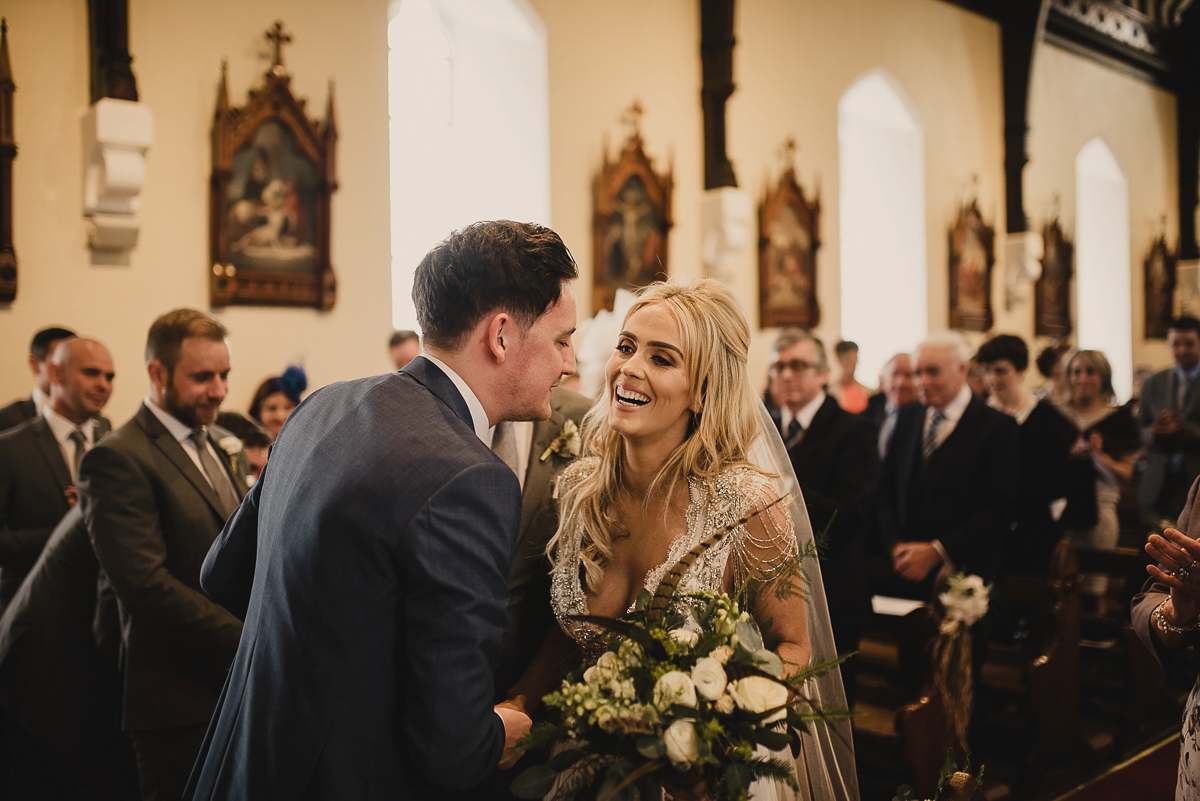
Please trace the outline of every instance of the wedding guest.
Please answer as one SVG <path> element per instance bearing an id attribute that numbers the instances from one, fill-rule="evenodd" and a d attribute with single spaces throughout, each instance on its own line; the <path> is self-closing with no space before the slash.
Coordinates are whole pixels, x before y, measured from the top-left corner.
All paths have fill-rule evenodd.
<path id="1" fill-rule="evenodd" d="M 1034 392 L 1035 397 L 1039 399 L 1046 399 L 1057 405 L 1064 403 L 1069 395 L 1069 387 L 1063 362 L 1065 357 L 1071 352 L 1071 346 L 1065 343 L 1059 342 L 1049 345 L 1041 350 L 1035 362 L 1038 372 L 1043 378 L 1043 382 Z"/>
<path id="2" fill-rule="evenodd" d="M 49 376 L 46 362 L 48 356 L 52 354 L 59 342 L 77 335 L 69 329 L 58 327 L 50 327 L 39 330 L 31 340 L 27 362 L 34 379 L 34 387 L 29 398 L 16 400 L 0 409 L 0 431 L 6 430 L 35 417 L 40 413 L 49 392 Z"/>
<path id="3" fill-rule="evenodd" d="M 257 388 L 249 408 L 249 416 L 263 426 L 273 438 L 278 436 L 287 418 L 299 403 L 303 392 L 307 387 L 307 376 L 301 367 L 293 365 L 287 368 L 282 375 L 267 378 Z"/>
<path id="4" fill-rule="evenodd" d="M 229 434 L 212 426 L 227 391 L 230 362 L 226 328 L 213 316 L 193 309 L 176 309 L 157 318 L 149 328 L 145 354 L 150 393 L 131 420 L 96 444 L 84 457 L 80 467 L 79 497 L 88 535 L 104 578 L 118 601 L 122 640 L 122 727 L 134 744 L 142 799 L 180 799 L 242 631 L 241 623 L 199 589 L 202 558 L 245 492 L 246 464 L 239 447 L 228 451 L 221 444 Z"/>
<path id="5" fill-rule="evenodd" d="M 1067 401 L 1059 407 L 1076 429 L 1076 439 L 1070 450 L 1071 468 L 1069 473 L 1068 500 L 1063 519 L 1067 534 L 1078 545 L 1101 550 L 1115 550 L 1118 541 L 1119 527 L 1117 509 L 1122 483 L 1132 480 L 1134 463 L 1140 445 L 1137 426 L 1127 408 L 1116 406 L 1109 362 L 1100 351 L 1080 350 L 1071 355 L 1066 362 L 1070 391 Z M 1080 585 L 1085 604 L 1098 613 L 1106 611 L 1107 578 L 1088 573 Z"/>
<path id="6" fill-rule="evenodd" d="M 899 410 L 903 405 L 914 402 L 918 399 L 911 356 L 906 353 L 900 353 L 893 356 L 884 366 L 880 374 L 880 391 L 869 398 L 867 407 L 863 414 L 870 422 L 876 435 L 877 450 L 881 460 L 886 456 L 891 440 Z"/>
<path id="7" fill-rule="evenodd" d="M 251 472 L 247 477 L 247 483 L 252 485 L 258 478 L 267 461 L 269 447 L 274 442 L 274 437 L 264 427 L 248 417 L 236 412 L 221 411 L 217 417 L 217 424 L 230 432 L 240 440 Z"/>
<path id="8" fill-rule="evenodd" d="M 408 330 L 398 330 L 393 333 L 389 340 L 389 352 L 394 365 L 397 370 L 401 369 L 413 360 L 420 352 L 420 342 L 418 334 L 414 331 Z"/>
<path id="9" fill-rule="evenodd" d="M 111 394 L 115 372 L 111 356 L 103 344 L 94 340 L 74 337 L 60 341 L 53 354 L 45 360 L 50 392 L 38 416 L 0 434 L 0 612 L 7 605 L 34 564 L 55 526 L 75 503 L 79 464 L 85 453 L 110 430 L 109 421 L 100 415 Z"/>
<path id="10" fill-rule="evenodd" d="M 206 593 L 245 620 L 246 629 L 186 796 L 193 799 L 405 798 L 414 799 L 475 798 L 477 788 L 530 728 L 529 716 L 508 707 L 493 708 L 494 678 L 507 619 L 508 578 L 521 512 L 519 477 L 490 448 L 493 426 L 502 420 L 541 420 L 551 416 L 554 387 L 576 368 L 571 336 L 576 325 L 575 262 L 557 234 L 539 225 L 496 221 L 475 223 L 437 244 L 416 268 L 413 295 L 424 338 L 423 353 L 401 371 L 324 386 L 299 407 L 274 446 L 267 468 L 204 561 L 203 584 Z"/>
<path id="11" fill-rule="evenodd" d="M 1064 534 L 1061 517 L 1066 501 L 1070 463 L 1069 451 L 1076 438 L 1076 430 L 1050 402 L 1036 399 L 1024 384 L 1029 358 L 1028 348 L 1020 336 L 998 335 L 985 342 L 979 349 L 976 357 L 990 383 L 989 406 L 1012 416 L 1018 422 L 1020 443 L 1020 480 L 1015 511 L 1015 527 L 1004 543 L 1004 560 L 1006 569 L 1043 574 L 1048 568 L 1052 552 Z"/>
<path id="12" fill-rule="evenodd" d="M 1142 444 L 1146 447 L 1145 468 L 1139 489 L 1139 501 L 1144 516 L 1175 519 L 1183 507 L 1189 487 L 1200 473 L 1200 391 L 1197 386 L 1200 375 L 1200 320 L 1186 315 L 1173 320 L 1169 325 L 1167 339 L 1175 363 L 1173 367 L 1154 374 L 1145 380 L 1139 397 L 1137 421 L 1141 431 Z"/>
<path id="13" fill-rule="evenodd" d="M 840 341 L 834 346 L 839 368 L 839 376 L 837 381 L 831 388 L 831 392 L 845 411 L 855 414 L 863 412 L 867 406 L 867 391 L 855 378 L 858 356 L 858 345 L 851 341 Z"/>

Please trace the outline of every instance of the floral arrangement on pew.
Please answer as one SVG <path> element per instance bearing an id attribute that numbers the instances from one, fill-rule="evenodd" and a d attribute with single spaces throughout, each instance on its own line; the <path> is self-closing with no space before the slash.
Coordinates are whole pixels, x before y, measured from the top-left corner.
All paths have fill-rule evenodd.
<path id="1" fill-rule="evenodd" d="M 964 751 L 969 752 L 966 736 L 972 705 L 972 650 L 970 628 L 988 612 L 990 588 L 980 576 L 954 572 L 947 575 L 943 590 L 937 597 L 942 613 L 938 634 L 932 645 L 933 671 L 933 685 L 938 694 L 958 744 Z"/>
<path id="2" fill-rule="evenodd" d="M 934 797 L 926 801 L 970 801 L 979 795 L 985 768 L 981 765 L 977 773 L 972 773 L 969 756 L 961 770 L 958 768 L 954 750 L 949 748 L 946 760 L 943 764 Z M 901 785 L 892 801 L 920 801 L 910 786 Z"/>
<path id="3" fill-rule="evenodd" d="M 525 750 L 557 743 L 565 745 L 547 764 L 526 769 L 514 782 L 511 790 L 520 798 L 591 799 L 598 801 L 628 801 L 659 797 L 664 782 L 688 785 L 703 780 L 713 801 L 747 799 L 752 782 L 770 777 L 796 788 L 793 759 L 772 757 L 770 751 L 798 753 L 801 734 L 813 720 L 846 719 L 848 711 L 815 708 L 804 695 L 804 681 L 831 671 L 847 657 L 837 657 L 785 676 L 782 660 L 765 646 L 760 627 L 735 596 L 714 592 L 676 593 L 676 585 L 692 562 L 729 532 L 752 518 L 754 513 L 717 532 L 682 558 L 652 595 L 643 589 L 630 613 L 620 620 L 586 615 L 579 618 L 608 630 L 609 647 L 592 666 L 567 676 L 560 690 L 543 698 L 545 704 L 562 712 L 560 721 L 538 723 L 522 743 Z M 775 592 L 797 591 L 792 581 L 776 585 Z"/>

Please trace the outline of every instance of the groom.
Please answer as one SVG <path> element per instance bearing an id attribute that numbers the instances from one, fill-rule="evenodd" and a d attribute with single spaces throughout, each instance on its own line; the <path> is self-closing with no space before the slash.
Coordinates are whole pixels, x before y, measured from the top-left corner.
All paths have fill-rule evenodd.
<path id="1" fill-rule="evenodd" d="M 506 579 L 520 515 L 519 483 L 512 470 L 489 450 L 492 425 L 501 420 L 535 420 L 550 417 L 552 389 L 576 367 L 570 338 L 576 324 L 575 263 L 557 234 L 536 224 L 481 222 L 453 234 L 427 254 L 416 271 L 413 295 L 424 336 L 424 354 L 397 373 L 335 384 L 316 392 L 293 412 L 262 476 L 208 555 L 202 575 L 203 589 L 245 622 L 243 637 L 189 785 L 188 799 L 468 798 L 531 724 L 521 712 L 492 706 L 493 678 L 506 621 Z"/>

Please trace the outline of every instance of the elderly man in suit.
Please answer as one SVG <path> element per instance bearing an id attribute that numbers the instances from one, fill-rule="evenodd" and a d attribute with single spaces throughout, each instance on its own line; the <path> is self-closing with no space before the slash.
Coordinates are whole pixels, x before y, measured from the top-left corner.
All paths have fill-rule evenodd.
<path id="1" fill-rule="evenodd" d="M 879 494 L 879 522 L 882 540 L 891 553 L 894 571 L 901 581 L 891 592 L 928 601 L 933 579 L 942 565 L 991 580 L 997 570 L 1003 545 L 1014 520 L 1018 475 L 1018 434 L 1015 419 L 974 398 L 967 384 L 968 346 L 959 334 L 946 332 L 931 335 L 916 351 L 919 404 L 911 404 L 900 409 L 890 449 L 884 461 Z"/>
<path id="2" fill-rule="evenodd" d="M 899 411 L 902 406 L 917 400 L 917 392 L 911 357 L 908 353 L 897 353 L 885 364 L 880 374 L 880 391 L 869 398 L 867 408 L 862 414 L 870 423 L 875 433 L 878 452 L 880 459 L 884 458 L 890 445 Z"/>
<path id="3" fill-rule="evenodd" d="M 1172 321 L 1168 329 L 1168 341 L 1175 363 L 1173 367 L 1150 376 L 1143 383 L 1138 408 L 1138 421 L 1146 451 L 1145 468 L 1139 488 L 1139 502 L 1144 515 L 1174 520 L 1182 511 L 1190 487 L 1200 473 L 1200 386 L 1200 320 L 1190 316 L 1182 316 Z"/>
<path id="4" fill-rule="evenodd" d="M 59 343 L 77 335 L 69 329 L 58 327 L 50 327 L 39 330 L 31 340 L 28 358 L 28 364 L 33 375 L 35 384 L 30 397 L 16 400 L 0 409 L 0 431 L 7 430 L 35 417 L 40 413 L 45 402 L 48 398 L 50 383 L 47 360 L 54 352 Z"/>
<path id="5" fill-rule="evenodd" d="M 0 698 L 8 736 L 0 797 L 52 801 L 83 799 L 90 801 L 115 801 L 136 797 L 138 785 L 132 750 L 120 727 L 120 697 L 117 658 L 97 647 L 96 628 L 103 628 L 103 637 L 111 637 L 118 625 L 112 605 L 98 606 L 97 583 L 99 569 L 79 506 L 74 506 L 54 530 L 38 560 L 0 620 Z"/>
<path id="6" fill-rule="evenodd" d="M 108 421 L 99 416 L 111 394 L 115 372 L 109 351 L 100 343 L 92 339 L 72 338 L 63 340 L 46 362 L 50 393 L 40 415 L 0 434 L 0 612 L 8 604 L 34 563 L 54 527 L 75 502 L 79 460 L 109 429 Z"/>
<path id="7" fill-rule="evenodd" d="M 338 384 L 316 391 L 293 412 L 261 477 L 206 559 L 202 586 L 245 621 L 244 635 L 187 795 L 195 799 L 324 798 L 476 799 L 479 786 L 531 724 L 526 714 L 508 706 L 493 707 L 494 678 L 507 619 L 508 576 L 522 511 L 518 477 L 489 447 L 494 424 L 503 420 L 540 420 L 551 416 L 553 388 L 576 368 L 571 338 L 576 322 L 575 263 L 557 234 L 540 226 L 502 221 L 473 224 L 434 246 L 417 268 L 413 292 L 425 352 L 399 372 Z"/>
<path id="8" fill-rule="evenodd" d="M 246 464 L 236 439 L 210 427 L 226 394 L 230 363 L 226 329 L 216 318 L 196 310 L 178 309 L 158 317 L 150 327 L 145 354 L 151 392 L 132 419 L 90 450 L 81 463 L 79 489 L 84 520 L 98 563 L 118 602 L 122 634 L 123 686 L 122 725 L 133 741 L 142 795 L 145 799 L 179 799 L 241 634 L 241 622 L 201 592 L 199 577 L 203 557 L 244 493 Z"/>
<path id="9" fill-rule="evenodd" d="M 784 438 L 815 532 L 827 532 L 828 546 L 821 558 L 823 574 L 839 576 L 825 585 L 830 617 L 838 652 L 857 651 L 863 627 L 871 609 L 866 569 L 866 546 L 871 526 L 869 501 L 878 477 L 879 463 L 871 427 L 862 416 L 845 411 L 826 390 L 829 374 L 826 350 L 820 339 L 796 328 L 782 331 L 775 344 L 771 375 L 780 403 L 776 424 Z M 855 667 L 854 658 L 841 665 L 848 701 L 852 706 Z"/>

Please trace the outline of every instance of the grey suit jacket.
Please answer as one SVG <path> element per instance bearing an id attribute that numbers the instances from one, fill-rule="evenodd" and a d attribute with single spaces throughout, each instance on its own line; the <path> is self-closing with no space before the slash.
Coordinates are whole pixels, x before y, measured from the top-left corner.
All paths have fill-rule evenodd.
<path id="1" fill-rule="evenodd" d="M 37 416 L 37 409 L 34 401 L 32 397 L 16 400 L 0 409 L 0 432 L 14 427 Z"/>
<path id="2" fill-rule="evenodd" d="M 1140 593 L 1134 596 L 1131 602 L 1131 621 L 1134 632 L 1161 664 L 1165 664 L 1173 653 L 1161 645 L 1154 630 L 1152 619 L 1153 610 L 1169 596 L 1170 588 L 1149 578 L 1145 583 Z M 1179 531 L 1194 539 L 1200 539 L 1200 515 L 1195 514 L 1194 506 L 1200 481 L 1198 479 L 1190 488 L 1186 504 L 1175 526 Z M 1178 648 L 1182 651 L 1183 645 L 1195 645 L 1200 642 L 1200 631 L 1188 633 L 1185 643 Z"/>
<path id="3" fill-rule="evenodd" d="M 202 571 L 205 590 L 245 620 L 244 635 L 185 795 L 195 799 L 403 798 L 412 801 L 465 797 L 494 768 L 503 747 L 503 726 L 492 710 L 493 677 L 506 620 L 507 576 L 521 510 L 517 476 L 476 437 L 466 403 L 447 375 L 421 356 L 399 372 L 331 385 L 312 393 L 290 416 L 259 479 L 210 552 Z"/>
<path id="4" fill-rule="evenodd" d="M 123 729 L 130 731 L 199 725 L 209 721 L 241 632 L 240 622 L 201 591 L 199 576 L 204 557 L 225 521 L 216 493 L 187 453 L 150 410 L 143 404 L 131 420 L 89 450 L 81 465 L 79 487 L 81 508 L 99 565 L 119 603 L 124 664 Z M 230 471 L 236 491 L 245 494 L 244 457 Z M 214 442 L 229 432 L 209 428 Z"/>
<path id="5" fill-rule="evenodd" d="M 43 417 L 38 416 L 0 434 L 0 613 L 4 609 L 33 565 L 54 528 L 70 508 L 66 492 L 72 485 L 69 469 L 51 429 Z M 107 420 L 100 418 L 93 422 L 95 441 L 99 441 L 110 429 Z"/>
<path id="6" fill-rule="evenodd" d="M 1200 474 L 1200 386 L 1191 386 L 1184 400 L 1183 411 L 1184 423 L 1181 431 L 1172 438 L 1155 437 L 1152 428 L 1155 419 L 1164 410 L 1175 408 L 1176 379 L 1172 368 L 1152 375 L 1144 381 L 1138 404 L 1138 424 L 1141 428 L 1143 444 L 1147 448 L 1145 469 L 1139 487 L 1139 502 L 1144 514 L 1149 514 L 1163 487 L 1173 458 L 1176 453 L 1182 452 L 1184 476 L 1189 484 Z"/>
<path id="7" fill-rule="evenodd" d="M 549 595 L 550 567 L 544 549 L 558 527 L 557 505 L 552 496 L 557 476 L 573 457 L 551 452 L 544 461 L 541 456 L 560 433 L 569 419 L 577 425 L 593 403 L 588 398 L 562 387 L 554 391 L 551 417 L 534 425 L 532 444 L 522 495 L 521 523 L 508 579 L 509 599 L 508 606 L 509 628 L 504 638 L 496 681 L 496 701 L 504 700 L 508 690 L 520 677 L 541 645 L 554 621 Z"/>

